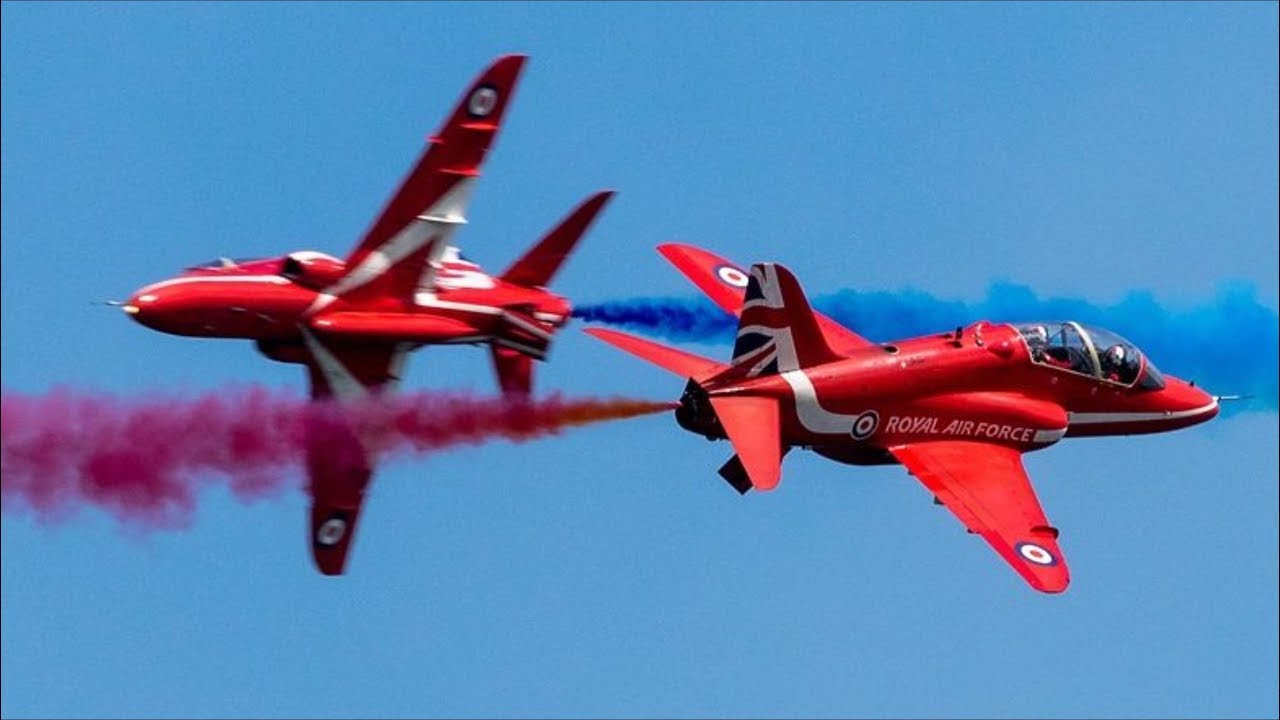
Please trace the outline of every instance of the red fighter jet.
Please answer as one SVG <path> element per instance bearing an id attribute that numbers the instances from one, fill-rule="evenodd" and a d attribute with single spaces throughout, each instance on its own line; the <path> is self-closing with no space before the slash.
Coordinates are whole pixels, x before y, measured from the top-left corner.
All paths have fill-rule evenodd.
<path id="1" fill-rule="evenodd" d="M 947 332 L 883 344 L 874 343 L 812 310 L 796 278 L 782 265 L 761 262 L 746 272 L 714 254 L 686 245 L 668 244 L 659 250 L 725 310 L 740 317 L 731 363 L 727 365 L 617 331 L 588 327 L 588 333 L 689 380 L 675 418 L 684 429 L 711 439 L 729 439 L 736 453 L 719 472 L 739 492 L 773 489 L 780 481 L 782 457 L 793 447 L 809 449 L 838 462 L 855 465 L 901 464 L 965 525 L 970 533 L 980 534 L 1034 589 L 1050 593 L 1065 591 L 1070 577 L 1057 535 L 1042 510 L 1020 459 L 1023 453 L 1048 447 L 1066 436 L 1122 435 L 1168 431 L 1207 421 L 1218 413 L 1218 399 L 1183 381 L 1162 374 L 1136 347 L 1113 333 L 1072 322 L 1001 324 L 983 321 Z"/>
<path id="2" fill-rule="evenodd" d="M 503 392 L 527 395 L 531 388 L 533 359 L 544 360 L 554 332 L 568 321 L 571 309 L 566 299 L 545 289 L 613 192 L 599 192 L 584 202 L 497 278 L 461 257 L 452 242 L 455 231 L 466 222 L 466 206 L 487 150 L 498 132 L 526 57 L 514 55 L 498 59 L 475 80 L 363 238 L 344 260 L 311 250 L 276 258 L 241 261 L 222 260 L 189 269 L 177 277 L 144 287 L 123 304 L 123 310 L 146 327 L 183 336 L 251 339 L 268 359 L 307 366 L 313 398 L 353 399 L 395 388 L 408 353 L 428 344 L 487 344 Z M 373 461 L 355 440 L 357 452 L 319 446 L 309 451 L 307 461 L 312 499 L 310 540 L 317 567 L 325 574 L 342 574 Z"/>

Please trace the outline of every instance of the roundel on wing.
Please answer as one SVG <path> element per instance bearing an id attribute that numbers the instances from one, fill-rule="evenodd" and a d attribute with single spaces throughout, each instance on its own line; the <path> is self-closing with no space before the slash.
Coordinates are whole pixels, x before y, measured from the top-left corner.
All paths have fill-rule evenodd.
<path id="1" fill-rule="evenodd" d="M 737 268 L 729 265 L 722 265 L 716 268 L 715 272 L 718 278 L 723 282 L 731 286 L 739 288 L 745 288 L 749 282 L 749 278 L 744 272 Z"/>
<path id="2" fill-rule="evenodd" d="M 327 520 L 317 529 L 315 539 L 316 543 L 325 547 L 331 547 L 340 543 L 347 531 L 347 523 L 343 518 L 337 517 L 332 517 Z"/>
<path id="3" fill-rule="evenodd" d="M 873 410 L 867 410 L 858 415 L 853 424 L 851 432 L 852 437 L 856 440 L 865 440 L 871 437 L 875 432 L 878 426 L 878 413 Z"/>
<path id="4" fill-rule="evenodd" d="M 486 84 L 475 89 L 469 97 L 467 107 L 469 114 L 477 118 L 487 117 L 496 107 L 498 100 L 498 91 L 494 86 Z"/>
<path id="5" fill-rule="evenodd" d="M 1052 566 L 1057 564 L 1057 559 L 1050 551 L 1038 544 L 1031 542 L 1020 542 L 1015 548 L 1019 556 L 1031 563 L 1041 566 Z"/>

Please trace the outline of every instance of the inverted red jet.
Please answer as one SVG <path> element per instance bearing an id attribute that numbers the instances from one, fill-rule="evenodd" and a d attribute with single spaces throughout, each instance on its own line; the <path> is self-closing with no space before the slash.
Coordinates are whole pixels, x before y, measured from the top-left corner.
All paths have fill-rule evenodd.
<path id="1" fill-rule="evenodd" d="M 1135 346 L 1111 332 L 1071 322 L 1000 324 L 983 321 L 948 332 L 881 344 L 872 342 L 812 310 L 798 282 L 785 267 L 771 263 L 754 264 L 749 273 L 705 250 L 670 243 L 659 250 L 725 310 L 740 316 L 732 360 L 728 365 L 613 330 L 588 328 L 588 333 L 689 380 L 675 416 L 682 428 L 711 439 L 729 439 L 736 453 L 718 472 L 739 492 L 773 489 L 780 481 L 782 457 L 793 447 L 808 448 L 830 459 L 853 465 L 902 464 L 973 533 L 979 534 L 1035 589 L 1052 594 L 1066 589 L 1070 577 L 1057 535 L 1042 510 L 1020 459 L 1023 453 L 1048 447 L 1065 436 L 1122 435 L 1168 431 L 1207 421 L 1218 414 L 1218 399 L 1186 382 L 1162 374 Z"/>
<path id="2" fill-rule="evenodd" d="M 184 336 L 249 339 L 269 359 L 307 366 L 313 398 L 353 399 L 395 388 L 407 354 L 427 344 L 487 344 L 503 392 L 527 395 L 532 387 L 532 360 L 544 360 L 553 335 L 570 317 L 569 301 L 545 288 L 613 193 L 606 191 L 591 196 L 497 278 L 462 257 L 452 242 L 455 231 L 466 222 L 466 207 L 485 156 L 500 127 L 526 57 L 512 54 L 498 59 L 475 80 L 363 238 L 344 260 L 314 251 L 298 251 L 282 257 L 244 261 L 222 260 L 186 270 L 180 276 L 144 287 L 123 304 L 123 310 L 143 325 L 164 332 Z M 325 574 L 341 574 L 374 462 L 353 435 L 351 448 L 315 447 L 307 458 L 312 500 L 310 541 L 317 566 Z"/>

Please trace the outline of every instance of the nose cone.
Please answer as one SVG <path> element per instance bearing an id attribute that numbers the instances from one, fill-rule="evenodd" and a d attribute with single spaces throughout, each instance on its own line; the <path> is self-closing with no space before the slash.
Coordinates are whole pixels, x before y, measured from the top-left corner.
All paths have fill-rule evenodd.
<path id="1" fill-rule="evenodd" d="M 133 294 L 121 307 L 122 311 L 134 320 L 147 327 L 166 332 L 170 331 L 172 303 L 166 300 L 164 290 L 153 285 L 145 287 Z"/>
<path id="2" fill-rule="evenodd" d="M 1174 377 L 1166 376 L 1166 387 L 1160 391 L 1159 401 L 1166 414 L 1180 426 L 1186 426 L 1201 423 L 1216 417 L 1219 412 L 1219 405 L 1216 398 L 1198 387 Z"/>

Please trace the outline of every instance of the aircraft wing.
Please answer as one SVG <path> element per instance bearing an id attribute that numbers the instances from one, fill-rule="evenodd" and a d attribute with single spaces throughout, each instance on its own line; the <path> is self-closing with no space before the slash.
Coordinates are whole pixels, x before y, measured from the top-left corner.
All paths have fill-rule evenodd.
<path id="1" fill-rule="evenodd" d="M 1057 543 L 1058 530 L 1049 525 L 1021 461 L 1021 453 L 1005 446 L 972 441 L 937 441 L 916 443 L 889 448 L 895 457 L 974 533 L 979 534 L 1035 589 L 1048 593 L 1063 592 L 1069 583 L 1069 574 L 1065 559 Z"/>
<path id="2" fill-rule="evenodd" d="M 311 500 L 309 541 L 316 566 L 324 575 L 341 575 L 344 570 L 367 486 L 376 461 L 357 433 L 336 412 L 321 417 L 309 427 L 306 462 Z M 373 393 L 395 391 L 410 347 L 406 344 L 325 344 L 304 330 L 304 338 L 309 357 L 308 366 L 311 395 L 314 400 L 356 400 Z"/>
<path id="3" fill-rule="evenodd" d="M 498 132 L 526 58 L 523 54 L 500 57 L 474 80 L 438 132 L 429 138 L 427 147 L 346 261 L 347 274 L 324 293 L 330 296 L 410 297 L 419 286 L 430 290 L 433 284 L 433 265 L 443 254 L 455 229 L 465 222 L 470 193 L 488 150 Z"/>
<path id="4" fill-rule="evenodd" d="M 736 316 L 741 313 L 744 293 L 749 279 L 747 272 L 733 263 L 704 249 L 681 243 L 666 243 L 658 246 L 658 251 L 723 310 Z M 828 345 L 839 355 L 874 344 L 828 317 L 815 312 L 821 330 Z"/>

